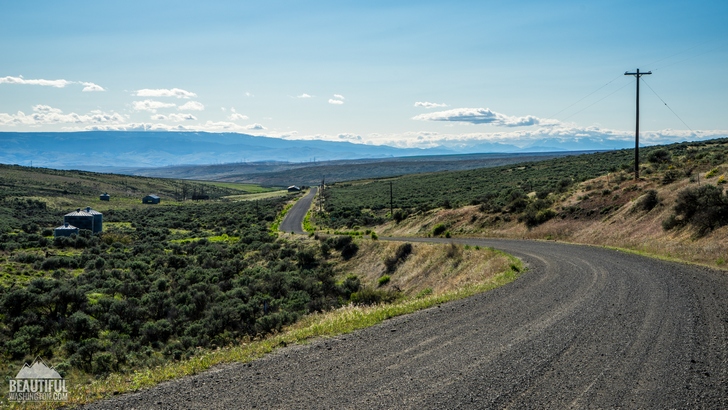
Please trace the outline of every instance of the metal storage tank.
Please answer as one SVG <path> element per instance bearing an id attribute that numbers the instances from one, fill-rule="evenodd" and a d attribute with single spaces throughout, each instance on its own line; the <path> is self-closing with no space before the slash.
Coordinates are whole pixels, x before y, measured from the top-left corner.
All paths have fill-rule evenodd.
<path id="1" fill-rule="evenodd" d="M 64 223 L 72 225 L 78 228 L 79 230 L 82 229 L 93 231 L 94 229 L 94 217 L 93 215 L 78 208 L 76 211 L 69 213 L 64 216 Z"/>
<path id="2" fill-rule="evenodd" d="M 74 234 L 78 235 L 79 231 L 80 230 L 76 227 L 67 223 L 66 223 L 62 226 L 58 227 L 54 229 L 54 237 L 68 237 Z"/>
<path id="3" fill-rule="evenodd" d="M 84 211 L 92 215 L 94 220 L 93 227 L 93 233 L 97 233 L 102 232 L 103 228 L 102 229 L 103 223 L 103 214 L 97 211 L 96 211 L 89 207 L 87 207 Z"/>

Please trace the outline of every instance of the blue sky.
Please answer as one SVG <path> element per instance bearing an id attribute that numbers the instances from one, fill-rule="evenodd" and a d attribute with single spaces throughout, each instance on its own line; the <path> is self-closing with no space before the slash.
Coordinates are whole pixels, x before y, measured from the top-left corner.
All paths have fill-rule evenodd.
<path id="1" fill-rule="evenodd" d="M 307 2 L 51 1 L 4 2 L 0 16 L 0 131 L 63 131 L 93 129 L 151 129 L 229 131 L 286 138 L 340 140 L 401 146 L 425 146 L 499 142 L 527 146 L 546 138 L 569 140 L 580 138 L 632 140 L 634 131 L 634 77 L 623 76 L 624 71 L 653 70 L 641 85 L 641 128 L 644 142 L 655 143 L 728 136 L 728 1 L 662 1 L 423 1 Z"/>

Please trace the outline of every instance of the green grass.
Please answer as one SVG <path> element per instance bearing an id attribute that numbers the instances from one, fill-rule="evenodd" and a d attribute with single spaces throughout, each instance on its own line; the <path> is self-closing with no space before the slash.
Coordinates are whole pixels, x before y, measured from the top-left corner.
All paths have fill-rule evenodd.
<path id="1" fill-rule="evenodd" d="M 291 203 L 286 205 L 283 209 L 276 217 L 276 218 L 270 227 L 270 231 L 273 233 L 278 233 L 279 228 L 280 224 L 287 213 L 294 204 L 295 203 Z"/>
<path id="2" fill-rule="evenodd" d="M 223 235 L 204 237 L 198 237 L 179 239 L 170 240 L 169 242 L 174 243 L 179 243 L 181 244 L 193 242 L 203 239 L 205 239 L 212 243 L 218 242 L 231 243 L 229 244 L 235 243 L 239 241 L 239 237 L 235 236 L 229 236 L 226 234 L 221 234 Z"/>
<path id="3" fill-rule="evenodd" d="M 198 181 L 205 184 L 214 186 L 222 188 L 226 188 L 245 192 L 251 194 L 256 194 L 275 191 L 279 191 L 281 188 L 271 187 L 265 187 L 255 184 L 240 183 L 230 182 L 220 182 L 214 181 L 210 182 L 206 181 Z"/>
<path id="4" fill-rule="evenodd" d="M 520 260 L 508 255 L 512 262 L 512 268 L 478 284 L 466 286 L 458 290 L 437 295 L 421 292 L 415 297 L 391 304 L 370 306 L 358 306 L 350 305 L 334 311 L 309 315 L 296 324 L 279 333 L 260 339 L 246 339 L 233 346 L 210 351 L 205 351 L 190 359 L 169 363 L 156 367 L 137 371 L 131 374 L 113 374 L 102 380 L 95 380 L 88 383 L 76 383 L 69 377 L 69 402 L 65 405 L 78 405 L 109 397 L 117 394 L 131 392 L 151 387 L 168 380 L 200 373 L 216 365 L 233 362 L 244 363 L 249 362 L 290 344 L 302 344 L 316 338 L 337 336 L 373 326 L 393 317 L 411 313 L 448 302 L 465 298 L 497 288 L 515 280 L 524 270 Z M 48 403 L 34 408 L 57 408 L 62 404 Z M 10 409 L 28 408 L 19 404 L 11 404 Z M 494 252 L 504 255 L 499 250 Z"/>
<path id="5" fill-rule="evenodd" d="M 276 197 L 284 196 L 288 194 L 287 190 L 274 190 L 276 191 L 271 191 L 259 193 L 254 193 L 237 195 L 233 195 L 224 197 L 224 199 L 235 201 L 247 201 L 258 200 Z"/>

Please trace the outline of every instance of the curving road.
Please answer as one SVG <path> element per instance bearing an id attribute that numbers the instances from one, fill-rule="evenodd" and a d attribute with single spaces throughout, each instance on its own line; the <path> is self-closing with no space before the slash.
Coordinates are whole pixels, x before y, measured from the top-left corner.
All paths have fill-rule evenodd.
<path id="1" fill-rule="evenodd" d="M 443 240 L 497 248 L 522 258 L 529 268 L 518 280 L 487 293 L 390 320 L 372 328 L 302 346 L 290 346 L 252 363 L 227 365 L 194 377 L 169 382 L 154 388 L 90 405 L 88 409 L 113 408 L 167 408 L 186 409 L 209 408 L 413 409 L 552 408 L 728 408 L 728 275 L 719 271 L 656 260 L 600 248 L 547 242 L 473 239 Z M 440 241 L 436 239 L 391 239 L 413 241 Z"/>
<path id="2" fill-rule="evenodd" d="M 310 207 L 314 197 L 317 191 L 317 187 L 311 187 L 309 193 L 295 202 L 293 206 L 289 209 L 279 227 L 279 230 L 283 232 L 292 232 L 298 234 L 303 234 L 305 233 L 302 227 L 303 220 Z"/>

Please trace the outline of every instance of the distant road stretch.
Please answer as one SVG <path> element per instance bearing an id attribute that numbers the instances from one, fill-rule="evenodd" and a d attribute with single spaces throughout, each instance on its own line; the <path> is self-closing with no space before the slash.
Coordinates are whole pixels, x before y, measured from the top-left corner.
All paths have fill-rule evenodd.
<path id="1" fill-rule="evenodd" d="M 317 187 L 311 187 L 309 193 L 305 196 L 297 201 L 289 210 L 280 225 L 279 230 L 283 232 L 293 232 L 297 234 L 305 234 L 302 225 L 304 218 L 310 207 L 314 197 L 317 191 Z"/>
<path id="2" fill-rule="evenodd" d="M 498 248 L 521 258 L 530 269 L 514 282 L 484 294 L 385 321 L 379 325 L 349 334 L 284 348 L 249 364 L 228 364 L 199 375 L 165 383 L 154 388 L 92 404 L 87 409 L 207 409 L 251 408 L 278 409 L 444 409 L 524 408 L 545 409 L 582 408 L 728 408 L 728 277 L 724 272 L 675 263 L 664 262 L 602 248 L 546 242 L 505 240 L 388 238 L 394 240 L 458 243 Z"/>

